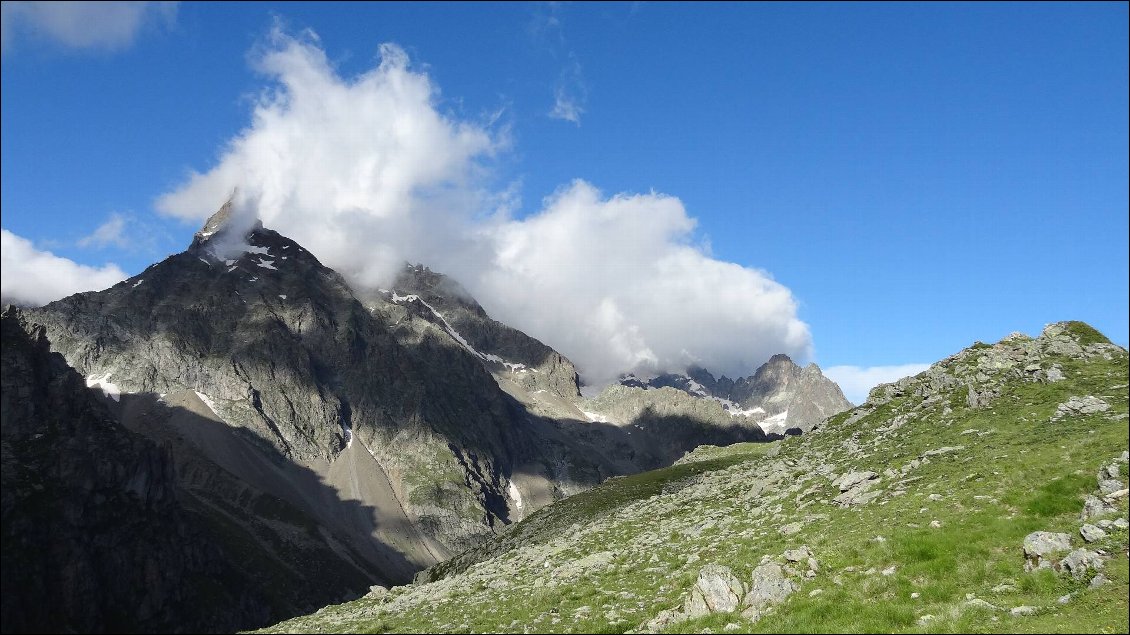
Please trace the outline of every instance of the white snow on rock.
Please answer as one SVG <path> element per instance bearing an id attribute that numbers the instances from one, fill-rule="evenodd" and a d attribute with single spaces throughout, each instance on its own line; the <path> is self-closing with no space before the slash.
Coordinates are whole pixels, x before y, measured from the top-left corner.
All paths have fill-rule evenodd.
<path id="1" fill-rule="evenodd" d="M 597 413 L 590 412 L 582 410 L 581 412 L 588 418 L 590 422 L 610 423 L 607 416 Z"/>
<path id="2" fill-rule="evenodd" d="M 786 421 L 787 423 L 788 410 L 767 418 L 758 424 L 766 434 L 783 434 L 787 429 Z"/>
<path id="3" fill-rule="evenodd" d="M 135 288 L 143 282 L 144 282 L 144 279 L 140 279 L 131 286 L 134 288 Z"/>
<path id="4" fill-rule="evenodd" d="M 252 245 L 249 245 L 247 251 L 248 253 L 261 254 L 269 254 L 269 249 L 265 247 L 256 246 Z"/>
<path id="5" fill-rule="evenodd" d="M 521 510 L 524 506 L 523 500 L 520 492 L 512 480 L 508 487 L 508 493 L 511 499 L 515 502 L 515 506 L 517 510 Z"/>
<path id="6" fill-rule="evenodd" d="M 476 349 L 460 334 L 455 330 L 441 313 L 417 295 L 411 294 L 402 296 L 393 291 L 391 291 L 391 300 L 396 303 L 402 303 L 419 302 L 428 309 L 440 320 L 445 331 L 470 353 L 483 360 L 499 364 L 509 368 L 511 372 L 539 372 L 535 369 L 528 369 L 524 364 L 507 361 L 497 355 L 481 352 Z"/>
<path id="7" fill-rule="evenodd" d="M 103 394 L 117 402 L 120 402 L 121 390 L 117 385 L 109 381 L 109 379 L 113 371 L 109 371 L 100 375 L 86 377 L 86 386 L 89 388 L 97 387 Z"/>
<path id="8" fill-rule="evenodd" d="M 287 299 L 287 295 L 285 294 L 280 294 L 277 296 L 281 299 L 285 300 Z"/>
<path id="9" fill-rule="evenodd" d="M 193 390 L 198 397 L 212 412 L 214 414 L 219 418 L 219 414 L 216 408 L 215 402 L 207 395 L 199 391 Z"/>
<path id="10" fill-rule="evenodd" d="M 277 270 L 277 267 L 274 266 L 274 261 L 272 260 L 261 259 L 260 261 L 256 263 L 257 266 L 266 269 Z"/>

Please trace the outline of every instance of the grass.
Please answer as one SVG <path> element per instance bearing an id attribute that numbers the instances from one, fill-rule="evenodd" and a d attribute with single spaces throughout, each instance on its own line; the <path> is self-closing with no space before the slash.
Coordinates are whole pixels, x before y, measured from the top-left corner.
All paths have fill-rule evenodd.
<path id="1" fill-rule="evenodd" d="M 745 582 L 763 558 L 806 543 L 819 559 L 819 571 L 783 604 L 755 623 L 733 612 L 672 624 L 671 631 L 819 632 L 1128 632 L 1127 531 L 1113 531 L 1097 546 L 1112 555 L 1102 573 L 1112 582 L 1098 588 L 1050 571 L 1024 572 L 1023 538 L 1034 530 L 1063 531 L 1081 547 L 1078 531 L 1083 498 L 1095 490 L 1097 469 L 1128 448 L 1127 355 L 1085 360 L 1053 356 L 1068 379 L 1053 384 L 1027 381 L 977 360 L 993 350 L 977 346 L 951 362 L 954 369 L 1000 377 L 997 395 L 986 408 L 968 409 L 965 385 L 957 385 L 932 403 L 912 389 L 859 418 L 860 411 L 835 416 L 815 433 L 769 445 L 746 444 L 724 448 L 701 448 L 673 467 L 611 481 L 540 510 L 502 536 L 441 566 L 439 583 L 396 588 L 383 603 L 367 600 L 337 606 L 275 627 L 286 631 L 369 632 L 621 632 L 640 629 L 661 610 L 681 607 L 703 564 L 724 564 Z M 865 506 L 843 509 L 830 500 L 839 493 L 830 480 L 838 474 L 862 469 L 880 473 L 882 497 Z M 1109 413 L 1051 421 L 1058 403 L 1091 393 L 1111 404 Z M 1081 341 L 1102 342 L 1082 327 L 1068 324 L 1069 331 Z M 1041 607 L 1035 615 L 1015 617 L 1007 609 L 1023 605 Z M 969 605 L 968 596 L 986 601 L 1002 610 Z M 945 454 L 924 455 L 941 447 L 961 448 Z M 1116 514 L 1127 517 L 1125 497 Z M 786 535 L 780 529 L 793 524 L 800 528 Z"/>

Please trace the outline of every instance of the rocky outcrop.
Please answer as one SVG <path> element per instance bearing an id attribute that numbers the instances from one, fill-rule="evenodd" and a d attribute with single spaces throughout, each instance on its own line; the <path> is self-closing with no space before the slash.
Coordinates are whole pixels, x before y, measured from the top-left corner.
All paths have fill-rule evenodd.
<path id="1" fill-rule="evenodd" d="M 646 381 L 631 375 L 621 379 L 621 385 L 634 388 L 649 389 L 672 388 L 693 396 L 718 402 L 732 416 L 755 422 L 768 434 L 777 435 L 803 433 L 811 430 L 822 421 L 851 407 L 837 384 L 824 376 L 816 363 L 801 368 L 786 355 L 780 354 L 772 357 L 752 375 L 735 381 L 724 376 L 717 380 L 707 369 L 696 367 L 689 368 L 685 374 L 663 374 Z"/>
<path id="2" fill-rule="evenodd" d="M 101 401 L 59 355 L 51 353 L 44 329 L 28 322 L 18 309 L 6 308 L 2 318 L 2 397 L 0 404 L 0 441 L 2 445 L 2 605 L 3 632 L 181 632 L 226 631 L 260 625 L 287 614 L 273 612 L 251 583 L 181 504 L 171 453 L 122 427 Z M 222 595 L 223 604 L 211 600 Z"/>

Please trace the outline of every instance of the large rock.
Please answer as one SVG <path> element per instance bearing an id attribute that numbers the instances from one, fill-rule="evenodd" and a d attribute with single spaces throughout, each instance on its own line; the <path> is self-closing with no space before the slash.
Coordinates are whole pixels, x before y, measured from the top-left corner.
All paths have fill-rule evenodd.
<path id="1" fill-rule="evenodd" d="M 862 471 L 858 472 L 853 472 L 845 474 L 832 483 L 838 487 L 841 492 L 845 492 L 862 483 L 877 477 L 877 473 L 872 471 Z"/>
<path id="2" fill-rule="evenodd" d="M 1025 566 L 1026 570 L 1052 567 L 1054 563 L 1052 559 L 1055 555 L 1071 550 L 1071 539 L 1070 534 L 1040 531 L 1032 533 L 1025 537 L 1023 547 L 1027 561 Z"/>
<path id="3" fill-rule="evenodd" d="M 1104 412 L 1110 409 L 1110 405 L 1101 399 L 1093 396 L 1086 396 L 1082 397 L 1071 397 L 1069 400 L 1058 405 L 1055 413 L 1052 419 L 1057 419 L 1065 417 L 1081 416 Z"/>
<path id="4" fill-rule="evenodd" d="M 688 618 L 695 618 L 709 613 L 732 612 L 737 609 L 744 593 L 743 585 L 728 567 L 715 564 L 710 564 L 701 569 L 696 583 L 691 592 L 691 596 L 685 605 L 685 612 Z"/>
<path id="5" fill-rule="evenodd" d="M 759 619 L 767 609 L 784 601 L 797 590 L 797 585 L 787 577 L 780 565 L 770 562 L 758 566 L 752 571 L 750 589 L 743 600 L 743 605 L 747 608 L 742 612 L 743 616 L 755 620 Z"/>
<path id="6" fill-rule="evenodd" d="M 1104 566 L 1104 559 L 1099 553 L 1082 548 L 1073 551 L 1061 561 L 1061 568 L 1076 579 L 1081 579 L 1085 577 L 1089 571 L 1102 569 Z"/>

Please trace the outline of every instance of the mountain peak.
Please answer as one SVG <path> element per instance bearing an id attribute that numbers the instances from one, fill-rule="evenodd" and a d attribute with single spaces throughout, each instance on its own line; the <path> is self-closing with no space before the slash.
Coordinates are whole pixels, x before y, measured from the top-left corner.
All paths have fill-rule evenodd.
<path id="1" fill-rule="evenodd" d="M 194 234 L 194 243 L 202 244 L 218 234 L 222 236 L 234 231 L 241 236 L 249 232 L 263 228 L 262 223 L 250 208 L 236 205 L 237 192 L 233 192 L 226 202 L 213 214 L 209 218 L 200 230 Z"/>

